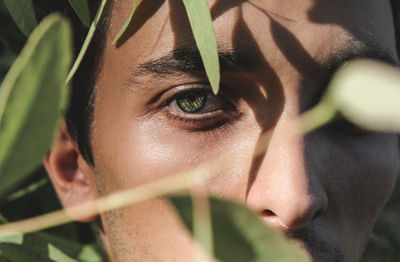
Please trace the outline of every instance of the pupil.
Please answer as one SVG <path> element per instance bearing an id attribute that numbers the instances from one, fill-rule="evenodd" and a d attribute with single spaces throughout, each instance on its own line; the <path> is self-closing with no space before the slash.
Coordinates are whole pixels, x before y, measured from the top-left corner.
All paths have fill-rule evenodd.
<path id="1" fill-rule="evenodd" d="M 197 93 L 193 92 L 189 92 L 185 94 L 182 97 L 177 99 L 177 104 L 182 111 L 186 113 L 194 113 L 198 112 L 205 106 L 206 100 L 206 95 L 204 94 Z"/>

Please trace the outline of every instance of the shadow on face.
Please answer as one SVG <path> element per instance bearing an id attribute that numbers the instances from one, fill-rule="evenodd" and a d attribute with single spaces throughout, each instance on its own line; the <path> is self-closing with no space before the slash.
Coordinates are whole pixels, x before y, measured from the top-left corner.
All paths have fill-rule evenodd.
<path id="1" fill-rule="evenodd" d="M 228 155 L 232 158 L 233 167 L 207 185 L 210 192 L 246 203 L 269 225 L 284 232 L 309 251 L 315 261 L 355 261 L 359 259 L 378 212 L 389 194 L 395 177 L 397 149 L 394 135 L 360 131 L 348 123 L 334 123 L 304 136 L 290 136 L 290 122 L 317 103 L 335 69 L 350 58 L 367 56 L 390 60 L 395 52 L 388 3 L 384 1 L 321 1 L 243 1 L 213 1 L 210 5 L 219 47 L 222 79 L 221 94 L 217 97 L 210 96 L 210 90 L 192 35 L 182 2 L 177 0 L 163 1 L 141 1 L 126 34 L 118 43 L 117 48 L 107 47 L 105 51 L 104 64 L 98 83 L 92 139 L 96 175 L 104 187 L 104 193 L 118 189 L 152 182 L 163 176 L 191 168 L 213 157 Z M 105 230 L 114 254 L 120 254 L 121 261 L 135 257 L 149 261 L 168 257 L 167 261 L 188 261 L 184 256 L 176 258 L 176 246 L 188 247 L 188 238 L 177 236 L 183 231 L 166 203 L 155 201 L 104 216 Z M 214 104 L 205 106 L 196 113 L 182 112 L 183 91 L 202 101 L 214 101 Z M 112 19 L 122 24 L 116 10 Z M 232 104 L 238 114 L 229 114 Z M 233 101 L 229 107 L 224 107 L 226 100 Z M 215 125 L 215 114 L 222 119 Z M 215 108 L 203 113 L 203 108 Z"/>

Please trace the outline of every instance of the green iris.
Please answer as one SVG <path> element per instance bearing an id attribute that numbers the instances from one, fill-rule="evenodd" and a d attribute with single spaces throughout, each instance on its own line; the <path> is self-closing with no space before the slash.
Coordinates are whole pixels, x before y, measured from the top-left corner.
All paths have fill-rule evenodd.
<path id="1" fill-rule="evenodd" d="M 180 97 L 176 99 L 177 104 L 182 111 L 186 113 L 196 113 L 200 111 L 205 105 L 207 100 L 207 95 L 203 93 L 197 92 L 187 92 Z"/>

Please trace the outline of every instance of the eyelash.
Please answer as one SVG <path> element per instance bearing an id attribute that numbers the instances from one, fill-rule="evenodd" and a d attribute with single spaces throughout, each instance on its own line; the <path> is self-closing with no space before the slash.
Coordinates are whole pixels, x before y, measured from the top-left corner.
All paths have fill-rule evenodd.
<path id="1" fill-rule="evenodd" d="M 211 93 L 210 88 L 205 84 L 203 85 L 196 85 L 192 87 L 185 88 L 180 91 L 178 91 L 169 98 L 162 104 L 160 110 L 167 119 L 182 129 L 192 131 L 214 131 L 225 128 L 231 123 L 238 119 L 241 115 L 234 104 L 227 98 L 223 94 L 223 88 L 221 88 L 220 95 L 211 99 L 220 99 L 221 109 L 203 113 L 186 113 L 181 110 L 181 115 L 172 112 L 171 107 L 174 103 L 177 104 L 176 100 L 182 98 L 185 94 L 192 93 L 203 93 L 208 97 Z M 204 102 L 208 104 L 208 99 Z"/>

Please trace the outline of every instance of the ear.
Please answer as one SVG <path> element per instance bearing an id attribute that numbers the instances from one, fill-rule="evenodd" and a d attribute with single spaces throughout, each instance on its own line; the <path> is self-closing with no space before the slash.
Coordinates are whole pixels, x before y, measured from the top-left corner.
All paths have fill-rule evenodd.
<path id="1" fill-rule="evenodd" d="M 91 165 L 89 165 L 80 153 L 77 143 L 72 139 L 67 130 L 65 123 L 63 123 L 59 134 L 52 147 L 50 152 L 44 160 L 44 164 L 55 189 L 62 204 L 65 209 L 93 200 L 97 198 L 97 192 L 95 174 Z M 82 218 L 76 219 L 81 222 L 89 222 L 95 219 L 96 215 L 92 217 Z"/>

